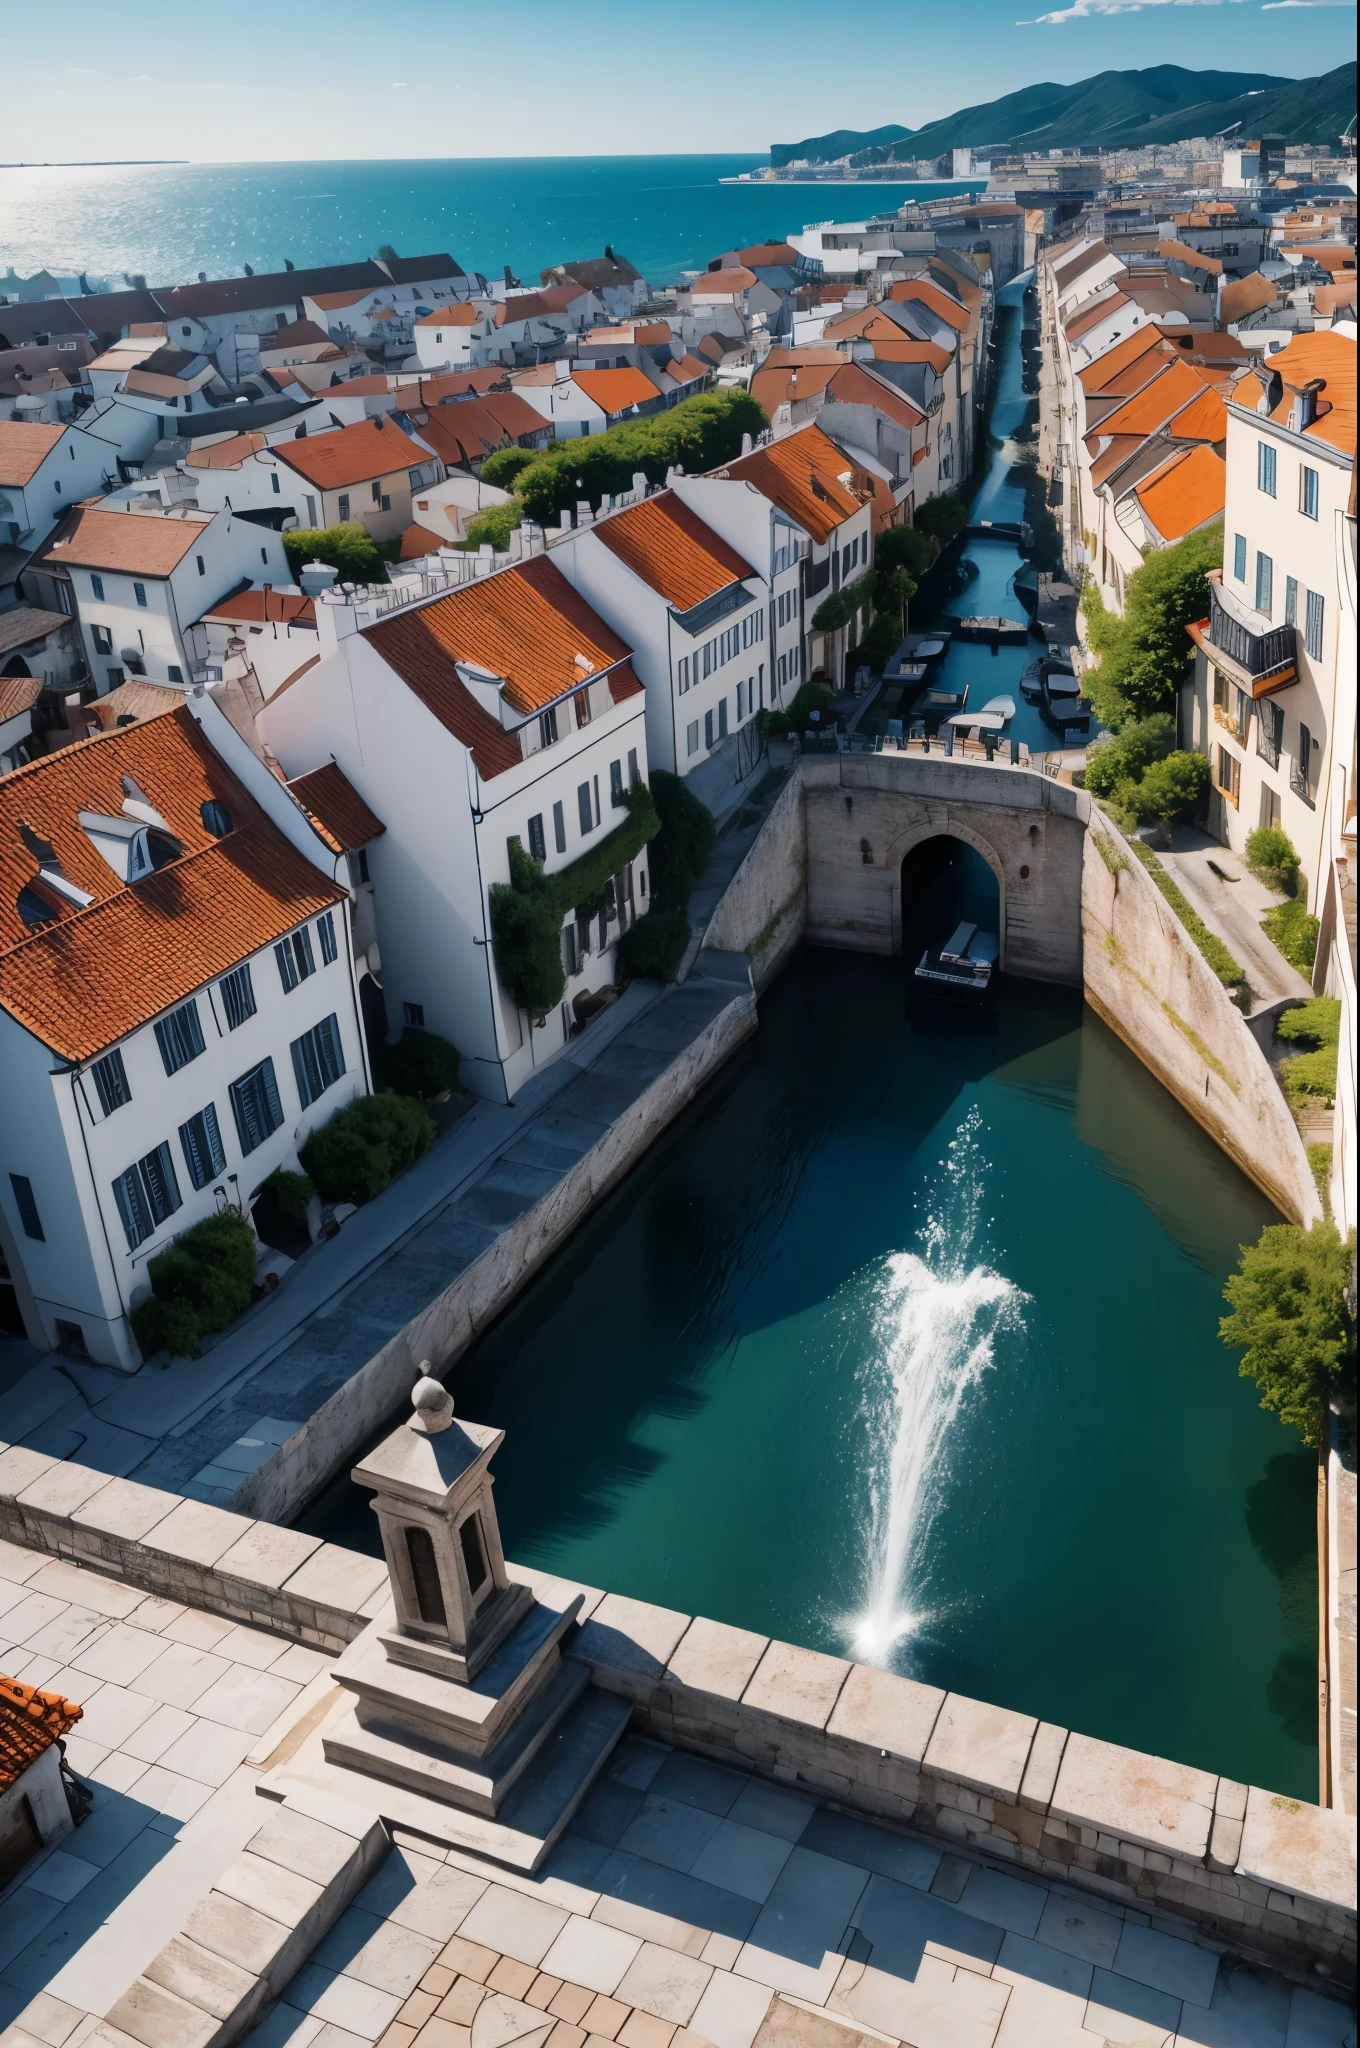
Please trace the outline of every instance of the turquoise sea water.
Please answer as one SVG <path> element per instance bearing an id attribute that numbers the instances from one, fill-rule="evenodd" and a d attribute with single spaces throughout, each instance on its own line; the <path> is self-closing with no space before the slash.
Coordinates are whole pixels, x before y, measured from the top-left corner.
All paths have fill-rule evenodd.
<path id="1" fill-rule="evenodd" d="M 787 185 L 724 186 L 718 181 L 755 167 L 761 157 L 706 155 L 36 168 L 0 171 L 0 271 L 9 262 L 24 276 L 43 265 L 61 274 L 85 269 L 121 285 L 122 272 L 142 272 L 153 285 L 239 273 L 247 262 L 259 271 L 355 260 L 390 242 L 402 254 L 449 252 L 466 268 L 498 278 L 505 263 L 527 284 L 552 262 L 601 253 L 609 242 L 657 284 L 728 249 L 795 231 L 811 220 L 859 218 L 917 197 L 979 190 L 977 184 Z"/>

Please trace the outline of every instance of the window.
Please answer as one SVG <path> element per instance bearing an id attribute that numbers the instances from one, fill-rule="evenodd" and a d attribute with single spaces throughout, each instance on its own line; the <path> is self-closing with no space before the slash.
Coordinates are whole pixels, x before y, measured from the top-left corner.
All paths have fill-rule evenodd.
<path id="1" fill-rule="evenodd" d="M 1310 729 L 1300 721 L 1296 762 L 1290 777 L 1290 785 L 1293 792 L 1311 804 L 1312 800 L 1312 789 L 1311 785 L 1312 763 L 1311 759 L 1314 743 Z"/>
<path id="2" fill-rule="evenodd" d="M 91 629 L 93 642 L 96 652 L 102 656 L 106 656 L 112 653 L 112 635 L 109 628 L 96 624 Z"/>
<path id="3" fill-rule="evenodd" d="M 578 785 L 578 817 L 579 829 L 583 835 L 589 835 L 593 828 L 593 815 L 589 782 Z"/>
<path id="4" fill-rule="evenodd" d="M 283 1122 L 283 1113 L 277 1087 L 272 1059 L 267 1057 L 254 1068 L 229 1085 L 229 1094 L 242 1153 L 248 1154 L 265 1141 Z"/>
<path id="5" fill-rule="evenodd" d="M 338 505 L 339 521 L 348 522 L 350 518 L 350 500 L 348 494 L 343 493 L 339 495 Z"/>
<path id="6" fill-rule="evenodd" d="M 180 1142 L 192 1185 L 200 1191 L 225 1170 L 225 1158 L 214 1104 L 210 1103 L 179 1127 Z"/>
<path id="7" fill-rule="evenodd" d="M 1257 610 L 1269 614 L 1272 608 L 1273 596 L 1273 559 L 1258 550 L 1256 558 L 1255 581 L 1255 605 Z"/>
<path id="8" fill-rule="evenodd" d="M 333 912 L 326 912 L 317 920 L 317 931 L 323 964 L 332 964 L 338 957 L 338 949 Z"/>
<path id="9" fill-rule="evenodd" d="M 116 1049 L 94 1063 L 91 1070 L 99 1100 L 106 1117 L 117 1109 L 131 1101 L 131 1096 L 121 1051 Z"/>
<path id="10" fill-rule="evenodd" d="M 637 788 L 639 779 L 638 756 L 636 749 L 629 749 L 627 757 L 627 764 L 628 786 L 630 791 Z"/>
<path id="11" fill-rule="evenodd" d="M 1305 628 L 1305 645 L 1309 656 L 1316 660 L 1322 657 L 1323 645 L 1324 597 L 1309 590 L 1306 595 Z"/>
<path id="12" fill-rule="evenodd" d="M 729 727 L 728 722 L 728 699 L 724 696 L 719 702 L 717 707 L 718 721 L 718 735 L 720 740 L 727 736 Z"/>
<path id="13" fill-rule="evenodd" d="M 403 1017 L 405 1025 L 422 1030 L 425 1022 L 423 1005 L 412 1002 L 404 1002 L 403 1007 Z"/>
<path id="14" fill-rule="evenodd" d="M 113 1191 L 130 1249 L 135 1249 L 183 1205 L 168 1144 L 163 1143 L 113 1181 Z"/>
<path id="15" fill-rule="evenodd" d="M 1277 452 L 1274 446 L 1265 441 L 1259 441 L 1258 446 L 1258 490 L 1272 497 L 1276 496 Z"/>
<path id="16" fill-rule="evenodd" d="M 1300 510 L 1303 515 L 1316 521 L 1319 516 L 1319 486 L 1318 471 L 1306 466 L 1300 466 Z"/>
<path id="17" fill-rule="evenodd" d="M 1278 767 L 1283 738 L 1284 710 L 1278 703 L 1262 702 L 1256 706 L 1258 715 L 1257 752 L 1271 767 Z"/>
<path id="18" fill-rule="evenodd" d="M 1286 577 L 1284 615 L 1284 621 L 1287 625 L 1296 626 L 1298 622 L 1298 583 L 1296 577 Z"/>
<path id="19" fill-rule="evenodd" d="M 697 720 L 689 723 L 686 730 L 687 746 L 687 754 L 693 757 L 699 750 L 699 725 Z"/>
<path id="20" fill-rule="evenodd" d="M 573 700 L 576 727 L 582 730 L 590 721 L 592 716 L 588 686 L 576 694 Z"/>
<path id="21" fill-rule="evenodd" d="M 540 745 L 546 747 L 556 742 L 558 738 L 557 711 L 554 707 L 541 714 L 539 719 Z"/>
<path id="22" fill-rule="evenodd" d="M 528 820 L 528 847 L 531 857 L 541 865 L 546 859 L 546 841 L 543 816 L 539 813 Z"/>
<path id="23" fill-rule="evenodd" d="M 372 502 L 376 505 L 381 504 L 381 490 L 379 482 L 373 481 L 371 484 L 371 494 Z"/>
<path id="24" fill-rule="evenodd" d="M 689 688 L 689 656 L 681 656 L 678 663 L 678 671 L 677 686 L 679 694 L 685 694 Z"/>
<path id="25" fill-rule="evenodd" d="M 90 578 L 92 597 L 99 601 L 103 601 L 105 597 L 105 590 L 102 576 L 93 573 Z"/>
<path id="26" fill-rule="evenodd" d="M 569 978 L 579 973 L 582 964 L 576 923 L 574 917 L 564 925 L 561 936 L 562 942 L 564 971 Z"/>
<path id="27" fill-rule="evenodd" d="M 1247 543 L 1244 535 L 1234 535 L 1234 563 L 1233 572 L 1235 580 L 1245 583 L 1247 570 Z"/>
<path id="28" fill-rule="evenodd" d="M 300 1102 L 304 1109 L 321 1096 L 345 1071 L 337 1017 L 333 1013 L 293 1042 L 290 1047 Z"/>
<path id="29" fill-rule="evenodd" d="M 155 1032 L 166 1074 L 171 1075 L 203 1053 L 205 1044 L 195 998 L 183 1005 L 155 1024 Z"/>
<path id="30" fill-rule="evenodd" d="M 276 945 L 274 949 L 284 991 L 289 992 L 316 970 L 308 928 L 304 926 L 288 938 Z"/>
<path id="31" fill-rule="evenodd" d="M 782 691 L 787 678 L 787 663 L 788 657 L 784 655 L 779 655 L 776 666 L 778 687 Z"/>
<path id="32" fill-rule="evenodd" d="M 222 978 L 219 987 L 229 1030 L 234 1030 L 257 1012 L 250 969 L 248 962 Z"/>
<path id="33" fill-rule="evenodd" d="M 33 1192 L 31 1180 L 26 1176 L 11 1173 L 10 1180 L 22 1227 L 27 1237 L 36 1241 L 45 1241 L 45 1235 Z"/>
<path id="34" fill-rule="evenodd" d="M 172 684 L 183 684 L 183 676 L 181 667 L 175 664 L 167 664 L 167 680 Z"/>
<path id="35" fill-rule="evenodd" d="M 553 806 L 553 822 L 555 850 L 559 853 L 564 853 L 567 845 L 564 808 L 562 802 L 555 802 Z"/>
<path id="36" fill-rule="evenodd" d="M 134 581 L 133 588 L 135 601 L 138 607 L 146 608 L 147 602 L 145 584 L 139 581 Z"/>
<path id="37" fill-rule="evenodd" d="M 366 849 L 362 848 L 346 856 L 351 885 L 356 888 L 361 885 L 369 883 L 370 877 Z"/>
<path id="38" fill-rule="evenodd" d="M 1221 744 L 1218 749 L 1218 763 L 1217 784 L 1222 794 L 1236 807 L 1239 801 L 1240 777 L 1240 763 Z"/>
<path id="39" fill-rule="evenodd" d="M 209 799 L 200 806 L 201 821 L 205 830 L 214 838 L 222 838 L 232 830 L 231 816 L 226 804 L 216 799 Z"/>
<path id="40" fill-rule="evenodd" d="M 711 709 L 704 713 L 704 743 L 706 749 L 710 749 L 714 746 L 715 734 L 715 712 Z"/>
<path id="41" fill-rule="evenodd" d="M 625 797 L 623 775 L 623 764 L 619 759 L 610 762 L 609 770 L 610 788 L 611 807 L 623 807 Z"/>
<path id="42" fill-rule="evenodd" d="M 384 512 L 391 512 L 392 503 L 390 495 L 384 494 L 381 498 L 380 505 L 380 509 Z"/>
<path id="43" fill-rule="evenodd" d="M 280 494 L 280 482 L 277 470 L 271 472 L 270 480 L 272 492 L 275 494 Z"/>

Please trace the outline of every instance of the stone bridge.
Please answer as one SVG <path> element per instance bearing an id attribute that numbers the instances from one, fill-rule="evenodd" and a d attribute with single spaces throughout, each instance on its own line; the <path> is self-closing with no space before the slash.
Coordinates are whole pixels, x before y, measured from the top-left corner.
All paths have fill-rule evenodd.
<path id="1" fill-rule="evenodd" d="M 1080 986 L 1082 982 L 1082 873 L 1089 798 L 1032 770 L 931 756 L 843 754 L 805 757 L 801 764 L 806 840 L 806 939 L 815 944 L 895 954 L 902 951 L 902 863 L 924 841 L 944 835 L 966 843 L 984 858 L 998 882 L 1001 914 L 1000 966 L 1016 976 Z"/>

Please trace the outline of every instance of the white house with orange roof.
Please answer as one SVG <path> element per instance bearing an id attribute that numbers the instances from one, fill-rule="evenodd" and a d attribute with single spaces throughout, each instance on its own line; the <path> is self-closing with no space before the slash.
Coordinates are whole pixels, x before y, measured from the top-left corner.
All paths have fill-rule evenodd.
<path id="1" fill-rule="evenodd" d="M 0 420 L 0 546 L 29 552 L 37 548 L 71 507 L 88 496 L 102 494 L 118 481 L 117 448 L 77 425 Z"/>
<path id="2" fill-rule="evenodd" d="M 101 696 L 133 675 L 182 687 L 190 681 L 194 660 L 187 630 L 230 591 L 259 583 L 286 585 L 292 578 L 279 534 L 235 517 L 228 510 L 215 513 L 168 507 L 152 496 L 74 507 L 25 570 L 25 588 L 40 607 L 78 618 L 88 666 Z"/>
<path id="3" fill-rule="evenodd" d="M 375 540 L 396 540 L 411 522 L 411 493 L 442 479 L 445 467 L 434 452 L 413 440 L 393 422 L 381 416 L 329 431 L 276 442 L 268 460 L 282 467 L 283 489 L 290 489 L 301 526 L 321 530 L 337 523 L 361 522 Z"/>
<path id="4" fill-rule="evenodd" d="M 577 438 L 600 433 L 627 419 L 646 416 L 663 409 L 667 401 L 657 376 L 649 376 L 637 367 L 594 369 L 562 359 L 511 374 L 511 389 L 552 425 L 555 439 Z"/>
<path id="5" fill-rule="evenodd" d="M 255 588 L 233 591 L 211 606 L 188 630 L 187 639 L 192 659 L 192 676 L 202 674 L 209 685 L 252 671 L 266 699 L 306 662 L 317 657 L 318 645 L 314 599 L 293 589 L 278 589 L 266 584 Z"/>
<path id="6" fill-rule="evenodd" d="M 1357 421 L 1356 339 L 1353 331 L 1301 334 L 1241 380 L 1228 400 L 1226 512 L 1223 569 L 1211 576 L 1210 616 L 1191 632 L 1198 648 L 1193 689 L 1193 742 L 1212 764 L 1211 830 L 1236 852 L 1243 853 L 1248 834 L 1260 825 L 1281 825 L 1300 854 L 1310 909 L 1323 897 L 1331 855 L 1326 820 L 1335 778 L 1353 772 L 1352 763 L 1335 752 L 1339 727 L 1345 745 L 1351 744 L 1353 709 L 1336 703 L 1342 669 L 1343 559 L 1336 534 L 1350 504 Z"/>
<path id="7" fill-rule="evenodd" d="M 408 1025 L 440 1034 L 458 1046 L 463 1082 L 479 1095 L 505 1102 L 609 999 L 618 937 L 649 905 L 647 848 L 619 854 L 617 867 L 582 884 L 582 900 L 561 912 L 562 997 L 541 1010 L 525 1006 L 495 956 L 490 891 L 510 884 L 512 839 L 549 877 L 568 876 L 584 858 L 610 860 L 626 835 L 631 791 L 649 775 L 644 695 L 626 642 L 542 554 L 430 600 L 382 610 L 380 593 L 324 593 L 315 604 L 321 659 L 272 697 L 261 716 L 264 736 L 292 783 L 332 760 L 387 829 L 368 850 L 387 1025 L 394 1036 Z"/>
<path id="8" fill-rule="evenodd" d="M 6 1115 L 0 1123 L 0 1244 L 25 1332 L 37 1347 L 129 1371 L 141 1362 L 127 1314 L 149 1291 L 148 1262 L 189 1226 L 227 1207 L 246 1214 L 274 1170 L 295 1170 L 304 1138 L 369 1085 L 350 926 L 350 888 L 333 847 L 205 699 L 49 755 L 0 781 L 0 1060 L 6 1079 Z"/>
<path id="9" fill-rule="evenodd" d="M 431 371 L 465 369 L 486 360 L 486 348 L 497 332 L 496 310 L 489 302 L 465 301 L 432 310 L 416 317 L 411 330 L 416 360 L 421 369 Z"/>

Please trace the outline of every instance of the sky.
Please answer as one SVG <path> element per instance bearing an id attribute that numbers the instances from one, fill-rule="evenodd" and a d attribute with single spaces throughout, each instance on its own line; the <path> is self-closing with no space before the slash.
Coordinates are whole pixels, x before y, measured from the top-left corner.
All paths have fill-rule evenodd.
<path id="1" fill-rule="evenodd" d="M 57 33 L 0 33 L 0 67 L 7 75 L 4 162 L 185 158 L 205 162 L 755 151 L 840 127 L 911 126 L 1045 79 L 1067 84 L 1105 69 L 1165 64 L 1310 76 L 1355 54 L 1356 0 L 1056 0 L 897 0 L 689 0 L 680 8 L 629 0 L 524 0 L 482 8 L 443 0 L 275 0 L 267 10 L 187 6 L 180 0 L 143 0 L 131 11 L 96 0 L 63 0 Z"/>

